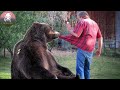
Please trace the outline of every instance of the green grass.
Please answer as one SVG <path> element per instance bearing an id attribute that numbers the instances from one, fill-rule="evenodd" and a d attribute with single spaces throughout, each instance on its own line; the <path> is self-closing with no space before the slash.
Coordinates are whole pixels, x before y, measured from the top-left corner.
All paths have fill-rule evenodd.
<path id="1" fill-rule="evenodd" d="M 120 79 L 120 58 L 114 57 L 115 56 L 111 57 L 103 56 L 99 58 L 94 57 L 93 62 L 91 66 L 91 79 Z"/>
<path id="2" fill-rule="evenodd" d="M 11 59 L 2 57 L 0 57 L 0 79 L 10 79 L 11 77 L 10 71 L 11 63 Z"/>
<path id="3" fill-rule="evenodd" d="M 62 59 L 60 58 L 61 59 L 56 59 L 57 62 L 61 65 L 68 68 L 75 74 L 75 59 L 71 59 L 73 58 L 69 56 L 69 58 L 67 55 L 66 57 L 62 57 Z"/>
<path id="4" fill-rule="evenodd" d="M 91 69 L 91 79 L 120 79 L 120 57 L 112 56 L 113 57 L 103 56 L 102 54 L 102 56 L 98 58 L 96 57 L 94 57 L 92 62 Z M 74 52 L 75 53 L 62 51 L 61 52 L 59 51 L 60 52 L 56 51 L 52 51 L 52 53 L 54 56 L 56 60 L 59 64 L 68 68 L 75 74 L 76 73 L 75 69 L 76 65 L 75 67 L 76 61 L 76 55 L 75 57 L 76 53 Z M 9 79 L 11 78 L 10 74 L 11 76 L 10 71 L 11 63 L 11 59 L 2 57 L 0 57 L 0 79 Z"/>

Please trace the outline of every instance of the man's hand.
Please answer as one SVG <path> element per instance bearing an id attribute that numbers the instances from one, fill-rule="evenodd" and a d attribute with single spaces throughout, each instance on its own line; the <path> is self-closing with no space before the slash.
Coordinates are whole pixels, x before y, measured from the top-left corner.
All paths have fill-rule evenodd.
<path id="1" fill-rule="evenodd" d="M 75 33 L 73 31 L 73 26 L 72 28 L 69 22 L 67 22 L 66 25 L 68 32 L 74 36 L 78 38 L 79 36 Z"/>
<path id="2" fill-rule="evenodd" d="M 72 29 L 72 28 L 69 22 L 66 22 L 66 26 L 68 31 Z"/>
<path id="3" fill-rule="evenodd" d="M 97 49 L 96 51 L 96 55 L 98 58 L 101 54 L 101 49 Z"/>
<path id="4" fill-rule="evenodd" d="M 98 38 L 98 48 L 96 52 L 96 56 L 98 56 L 98 58 L 101 54 L 103 42 L 103 37 L 99 37 L 101 38 Z"/>

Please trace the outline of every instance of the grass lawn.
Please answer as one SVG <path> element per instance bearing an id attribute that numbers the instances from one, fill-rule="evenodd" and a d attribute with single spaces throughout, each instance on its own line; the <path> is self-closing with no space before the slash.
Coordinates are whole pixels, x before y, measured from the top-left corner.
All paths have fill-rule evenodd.
<path id="1" fill-rule="evenodd" d="M 11 65 L 11 59 L 2 57 L 0 57 L 0 79 L 11 79 L 10 69 Z"/>
<path id="2" fill-rule="evenodd" d="M 92 62 L 91 69 L 91 79 L 120 79 L 120 58 L 115 57 L 113 56 L 114 57 L 101 56 L 100 58 L 94 57 Z M 76 59 L 75 54 L 76 56 L 76 52 L 71 53 L 73 52 L 57 51 L 52 51 L 52 53 L 56 59 L 57 62 L 63 66 L 68 67 L 75 75 L 75 69 Z M 11 75 L 10 73 L 11 59 L 7 58 L 0 57 L 0 79 L 9 79 L 11 78 L 10 74 Z"/>
<path id="3" fill-rule="evenodd" d="M 99 58 L 94 57 L 93 62 L 91 66 L 91 79 L 120 79 L 120 58 L 115 57 L 111 57 L 103 56 Z"/>

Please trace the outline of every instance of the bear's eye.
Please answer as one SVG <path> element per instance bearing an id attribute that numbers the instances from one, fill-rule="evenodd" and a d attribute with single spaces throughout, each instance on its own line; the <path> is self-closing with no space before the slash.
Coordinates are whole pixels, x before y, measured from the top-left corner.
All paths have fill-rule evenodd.
<path id="1" fill-rule="evenodd" d="M 54 27 L 53 26 L 49 26 L 50 29 L 53 30 L 54 30 Z"/>

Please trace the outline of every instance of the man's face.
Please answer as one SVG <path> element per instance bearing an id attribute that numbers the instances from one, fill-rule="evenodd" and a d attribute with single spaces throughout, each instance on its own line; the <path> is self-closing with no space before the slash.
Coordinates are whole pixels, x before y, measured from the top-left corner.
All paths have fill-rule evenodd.
<path id="1" fill-rule="evenodd" d="M 84 18 L 77 15 L 78 22 L 79 21 Z"/>

